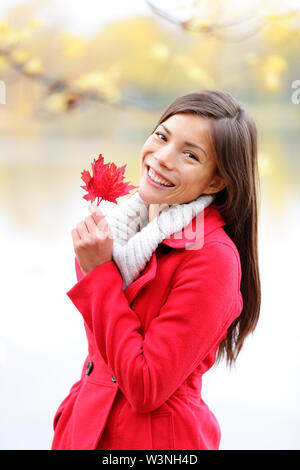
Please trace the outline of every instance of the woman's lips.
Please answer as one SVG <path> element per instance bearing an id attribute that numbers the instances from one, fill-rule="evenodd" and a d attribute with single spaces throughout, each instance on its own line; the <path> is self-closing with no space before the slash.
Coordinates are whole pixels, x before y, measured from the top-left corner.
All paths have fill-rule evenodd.
<path id="1" fill-rule="evenodd" d="M 165 181 L 170 184 L 170 185 L 175 186 L 172 182 L 172 181 L 169 180 L 165 177 L 159 173 L 153 168 L 148 165 L 146 165 L 147 170 L 147 174 L 148 174 L 150 167 L 155 176 L 157 176 L 157 178 L 159 178 L 164 181 Z"/>
<path id="2" fill-rule="evenodd" d="M 172 186 L 167 186 L 157 183 L 150 178 L 148 174 L 149 168 L 148 164 L 146 167 L 146 176 L 147 182 L 148 182 L 155 187 L 161 189 L 168 189 L 174 187 L 174 185 Z M 155 171 L 154 169 L 153 171 Z M 171 182 L 170 184 L 172 184 Z"/>

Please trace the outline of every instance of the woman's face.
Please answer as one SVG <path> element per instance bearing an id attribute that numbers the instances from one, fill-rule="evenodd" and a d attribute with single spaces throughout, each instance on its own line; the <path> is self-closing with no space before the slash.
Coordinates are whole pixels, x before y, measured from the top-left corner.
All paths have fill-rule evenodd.
<path id="1" fill-rule="evenodd" d="M 192 201 L 202 194 L 210 194 L 218 192 L 225 186 L 220 176 L 215 174 L 216 166 L 216 160 L 210 133 L 210 122 L 205 117 L 182 113 L 173 115 L 157 127 L 144 144 L 142 148 L 140 169 L 141 173 L 139 189 L 140 197 L 145 201 L 152 204 L 180 204 Z M 167 182 L 172 185 L 167 186 L 160 184 Z M 155 178 L 155 183 L 150 177 Z M 160 178 L 160 183 L 157 179 Z"/>

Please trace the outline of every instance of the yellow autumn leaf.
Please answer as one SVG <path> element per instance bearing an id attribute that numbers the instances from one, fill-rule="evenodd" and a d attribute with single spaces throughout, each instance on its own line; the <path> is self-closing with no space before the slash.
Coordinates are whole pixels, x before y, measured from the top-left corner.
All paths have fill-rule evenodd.
<path id="1" fill-rule="evenodd" d="M 0 40 L 4 47 L 11 47 L 15 46 L 22 40 L 22 36 L 20 32 L 18 31 L 9 31 L 11 32 L 6 32 L 2 35 L 0 35 Z"/>
<path id="2" fill-rule="evenodd" d="M 156 60 L 161 61 L 161 62 L 166 61 L 170 54 L 170 52 L 169 48 L 166 44 L 162 43 L 155 43 L 150 50 L 149 55 Z"/>
<path id="3" fill-rule="evenodd" d="M 22 29 L 18 31 L 19 41 L 20 42 L 24 41 L 30 38 L 31 38 L 32 34 L 32 30 L 26 28 L 22 28 Z"/>
<path id="4" fill-rule="evenodd" d="M 26 40 L 31 38 L 33 34 L 36 29 L 42 26 L 42 23 L 38 20 L 32 20 L 26 24 L 26 26 L 18 30 L 13 32 L 16 38 L 18 38 L 18 42 L 26 41 Z M 11 34 L 12 36 L 12 31 Z"/>
<path id="5" fill-rule="evenodd" d="M 82 89 L 88 90 L 89 89 L 96 89 L 106 84 L 107 84 L 107 78 L 103 72 L 99 71 L 95 72 L 90 72 L 82 75 L 78 78 L 72 81 L 72 85 L 73 85 Z"/>
<path id="6" fill-rule="evenodd" d="M 64 55 L 68 56 L 69 57 L 76 57 L 81 54 L 84 50 L 84 42 L 81 38 L 65 34 L 63 38 L 65 43 L 65 44 L 62 51 Z"/>
<path id="7" fill-rule="evenodd" d="M 0 71 L 2 72 L 6 71 L 9 67 L 9 63 L 7 59 L 5 58 L 7 57 L 1 56 L 0 57 Z"/>
<path id="8" fill-rule="evenodd" d="M 187 28 L 187 31 L 192 34 L 195 33 L 201 32 L 206 32 L 210 30 L 212 22 L 208 20 L 202 19 L 199 17 L 194 17 L 189 20 L 186 24 Z"/>
<path id="9" fill-rule="evenodd" d="M 197 82 L 201 82 L 203 86 L 210 87 L 215 86 L 215 82 L 213 78 L 208 74 L 204 68 L 193 63 L 193 61 L 188 57 L 184 55 L 178 55 L 174 57 L 173 62 L 178 65 L 182 67 L 183 71 L 186 75 L 190 79 Z"/>
<path id="10" fill-rule="evenodd" d="M 267 41 L 275 45 L 278 45 L 285 42 L 290 38 L 293 33 L 293 22 L 296 12 L 282 14 L 276 13 L 272 13 L 266 17 L 266 23 L 267 26 L 265 30 L 264 35 Z"/>
<path id="11" fill-rule="evenodd" d="M 12 27 L 9 23 L 3 20 L 1 21 L 0 22 L 0 38 L 1 44 L 5 47 L 7 47 L 16 46 L 23 38 L 22 30 L 17 30 Z"/>
<path id="12" fill-rule="evenodd" d="M 117 69 L 112 68 L 107 71 L 109 72 L 96 71 L 87 73 L 83 75 L 72 81 L 70 85 L 83 91 L 92 91 L 98 94 L 103 97 L 106 101 L 114 102 L 119 100 L 121 96 L 120 92 L 110 79 L 110 76 L 117 74 Z"/>
<path id="13" fill-rule="evenodd" d="M 115 102 L 119 100 L 121 96 L 119 91 L 117 87 L 111 82 L 107 80 L 105 82 L 104 80 L 100 83 L 98 83 L 98 86 L 94 88 L 94 91 L 101 96 L 106 100 L 111 102 Z"/>
<path id="14" fill-rule="evenodd" d="M 0 36 L 3 36 L 8 34 L 12 32 L 13 31 L 12 28 L 6 21 L 2 20 L 0 22 Z"/>
<path id="15" fill-rule="evenodd" d="M 12 51 L 11 55 L 12 59 L 15 63 L 21 64 L 25 62 L 29 59 L 30 55 L 30 51 L 28 50 L 22 49 L 19 49 Z"/>
<path id="16" fill-rule="evenodd" d="M 281 55 L 277 54 L 272 54 L 267 56 L 263 63 L 262 68 L 263 81 L 265 88 L 270 91 L 275 92 L 279 90 L 281 85 L 282 76 L 282 72 L 287 68 L 287 63 L 285 59 Z"/>
<path id="17" fill-rule="evenodd" d="M 30 21 L 26 24 L 26 28 L 31 29 L 36 29 L 41 28 L 44 24 L 41 20 L 37 19 L 34 19 Z"/>
<path id="18" fill-rule="evenodd" d="M 54 93 L 52 94 L 46 98 L 45 103 L 44 103 L 46 108 L 50 111 L 54 113 L 60 113 L 64 112 L 67 108 L 68 104 L 68 98 L 66 94 L 67 93 Z"/>
<path id="19" fill-rule="evenodd" d="M 274 73 L 281 72 L 287 68 L 287 63 L 285 59 L 281 56 L 277 54 L 273 54 L 268 56 L 267 57 L 264 64 L 264 68 L 269 71 L 276 72 Z"/>
<path id="20" fill-rule="evenodd" d="M 187 77 L 194 81 L 199 82 L 201 82 L 203 86 L 209 87 L 213 87 L 214 85 L 214 81 L 207 73 L 202 67 L 191 65 L 185 69 L 185 73 Z"/>
<path id="21" fill-rule="evenodd" d="M 40 73 L 43 69 L 43 65 L 41 59 L 37 57 L 32 57 L 24 66 L 24 70 L 28 73 L 33 75 L 36 74 Z"/>
<path id="22" fill-rule="evenodd" d="M 263 82 L 266 89 L 272 92 L 277 92 L 279 89 L 280 91 L 281 82 L 280 77 L 276 73 L 269 71 L 265 73 L 265 74 L 263 77 Z"/>
<path id="23" fill-rule="evenodd" d="M 100 95 L 104 97 L 106 101 L 111 102 L 118 102 L 121 98 L 121 92 L 117 88 L 112 86 L 113 87 L 109 87 L 105 88 L 107 89 L 99 90 Z"/>

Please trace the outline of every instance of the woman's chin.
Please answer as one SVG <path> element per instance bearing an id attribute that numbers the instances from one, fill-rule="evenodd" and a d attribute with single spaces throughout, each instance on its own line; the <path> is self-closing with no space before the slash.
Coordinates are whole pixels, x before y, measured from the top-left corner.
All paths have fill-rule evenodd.
<path id="1" fill-rule="evenodd" d="M 138 190 L 138 192 L 140 196 L 143 201 L 149 204 L 160 204 L 161 202 L 159 199 L 158 195 L 154 195 L 150 193 L 152 192 L 148 190 L 142 186 L 140 186 Z"/>

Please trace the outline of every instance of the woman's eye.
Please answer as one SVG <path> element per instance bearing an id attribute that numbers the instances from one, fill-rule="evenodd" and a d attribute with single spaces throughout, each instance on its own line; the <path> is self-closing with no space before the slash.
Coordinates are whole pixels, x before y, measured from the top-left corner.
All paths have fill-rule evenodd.
<path id="1" fill-rule="evenodd" d="M 165 137 L 162 133 L 158 132 L 154 133 L 157 135 L 162 135 L 165 139 Z"/>
<path id="2" fill-rule="evenodd" d="M 198 161 L 198 158 L 193 154 L 189 152 L 187 152 L 185 153 L 191 156 L 191 158 L 192 158 Z"/>
<path id="3" fill-rule="evenodd" d="M 196 161 L 200 161 L 199 160 L 193 153 L 189 152 L 184 152 L 187 154 L 191 156 L 191 158 L 195 159 Z M 166 138 L 161 132 L 156 132 L 154 133 L 158 136 L 162 136 L 164 139 L 159 139 L 162 140 L 163 140 Z"/>

